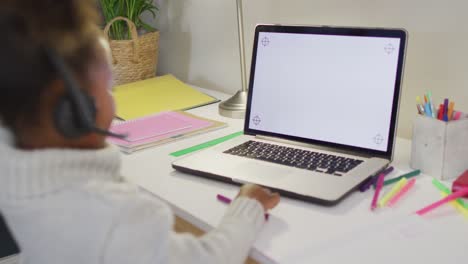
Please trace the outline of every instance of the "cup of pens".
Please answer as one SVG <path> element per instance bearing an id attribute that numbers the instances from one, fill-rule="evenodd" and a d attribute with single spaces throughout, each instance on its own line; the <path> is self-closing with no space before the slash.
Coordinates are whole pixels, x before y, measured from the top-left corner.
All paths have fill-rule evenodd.
<path id="1" fill-rule="evenodd" d="M 411 158 L 410 164 L 412 168 L 419 169 L 424 173 L 442 180 L 448 180 L 456 177 L 468 169 L 468 114 L 455 110 L 455 103 L 446 98 L 443 103 L 435 107 L 430 93 L 424 96 L 424 101 L 417 97 L 417 106 L 418 114 L 414 120 L 413 127 Z"/>

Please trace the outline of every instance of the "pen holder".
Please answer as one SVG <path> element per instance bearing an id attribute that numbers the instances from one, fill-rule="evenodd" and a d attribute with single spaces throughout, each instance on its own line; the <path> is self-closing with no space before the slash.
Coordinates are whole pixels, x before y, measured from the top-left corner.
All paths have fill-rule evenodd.
<path id="1" fill-rule="evenodd" d="M 448 180 L 456 177 L 468 169 L 468 115 L 462 112 L 461 119 L 447 122 L 426 116 L 418 115 L 414 121 L 412 146 L 411 151 L 411 159 L 410 166 L 415 169 L 419 169 L 424 173 L 442 180 Z"/>

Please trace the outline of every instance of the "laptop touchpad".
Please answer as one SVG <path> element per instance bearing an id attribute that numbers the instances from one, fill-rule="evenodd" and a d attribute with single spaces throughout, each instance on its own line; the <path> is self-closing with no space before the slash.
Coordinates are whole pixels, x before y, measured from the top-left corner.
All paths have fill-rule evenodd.
<path id="1" fill-rule="evenodd" d="M 240 172 L 236 176 L 236 178 L 249 182 L 260 183 L 266 183 L 271 184 L 277 182 L 283 181 L 284 177 L 291 173 L 291 170 L 286 167 L 285 168 L 274 166 L 269 166 L 265 164 L 257 164 L 253 162 L 243 162 L 237 166 L 235 171 Z"/>

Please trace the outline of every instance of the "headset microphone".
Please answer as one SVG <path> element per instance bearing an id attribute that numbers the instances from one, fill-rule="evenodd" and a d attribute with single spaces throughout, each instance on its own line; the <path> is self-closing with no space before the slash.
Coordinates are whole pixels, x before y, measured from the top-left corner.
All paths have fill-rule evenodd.
<path id="1" fill-rule="evenodd" d="M 95 127 L 92 128 L 93 132 L 103 135 L 120 139 L 126 139 L 128 136 L 128 134 L 122 134 L 114 133 L 110 131 L 102 129 Z"/>

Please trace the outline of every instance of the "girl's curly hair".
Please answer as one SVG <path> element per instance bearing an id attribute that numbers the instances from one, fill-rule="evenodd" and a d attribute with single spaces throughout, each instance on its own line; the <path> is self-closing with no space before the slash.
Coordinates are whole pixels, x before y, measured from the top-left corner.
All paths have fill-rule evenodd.
<path id="1" fill-rule="evenodd" d="M 39 110 L 39 101 L 46 91 L 47 85 L 58 77 L 45 54 L 44 48 L 54 49 L 65 61 L 78 77 L 85 77 L 87 67 L 95 55 L 95 49 L 98 28 L 97 24 L 99 17 L 96 10 L 96 0 L 1 0 L 0 5 L 0 31 L 3 37 L 0 41 L 0 117 L 3 125 L 14 130 L 19 120 L 36 123 Z"/>

